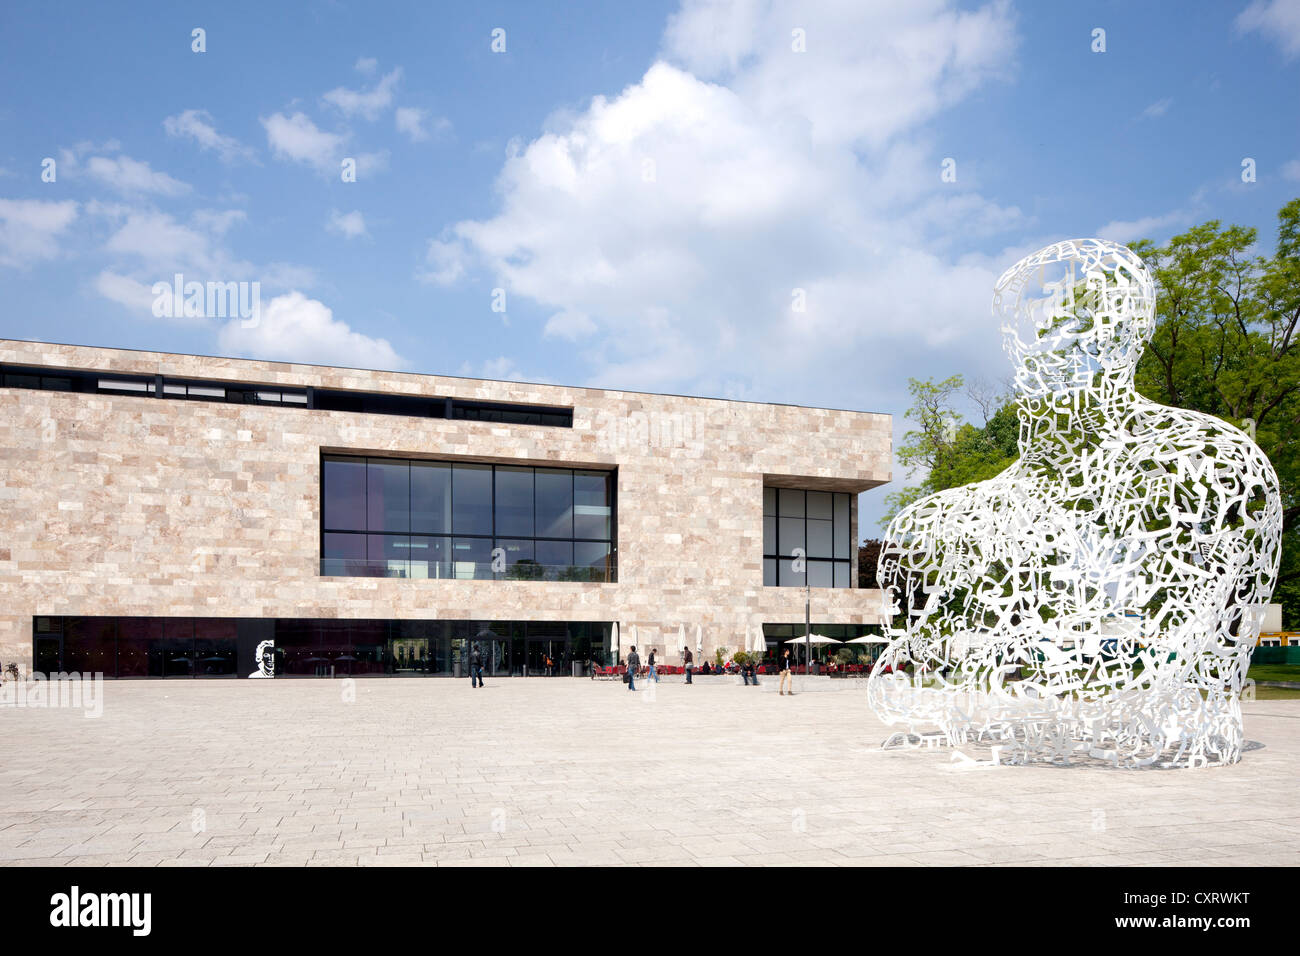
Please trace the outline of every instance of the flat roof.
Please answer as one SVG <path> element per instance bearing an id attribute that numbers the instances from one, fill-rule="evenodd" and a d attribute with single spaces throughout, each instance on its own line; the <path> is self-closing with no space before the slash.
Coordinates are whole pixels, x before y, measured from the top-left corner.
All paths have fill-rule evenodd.
<path id="1" fill-rule="evenodd" d="M 207 358 L 230 362 L 245 362 L 284 366 L 288 368 L 317 368 L 337 371 L 415 376 L 425 378 L 440 378 L 474 382 L 544 388 L 580 389 L 587 391 L 617 392 L 625 394 L 680 398 L 731 403 L 879 415 L 892 418 L 891 413 L 817 405 L 806 405 L 788 402 L 769 402 L 667 392 L 658 392 L 589 385 L 569 385 L 553 382 L 533 382 L 521 380 L 492 379 L 432 372 L 418 372 L 406 370 L 327 365 L 243 356 L 234 356 L 203 353 L 174 353 L 155 350 L 61 342 L 36 339 L 20 339 L 0 338 L 0 347 L 9 343 L 31 345 L 47 345 L 62 348 L 72 348 L 185 358 Z"/>

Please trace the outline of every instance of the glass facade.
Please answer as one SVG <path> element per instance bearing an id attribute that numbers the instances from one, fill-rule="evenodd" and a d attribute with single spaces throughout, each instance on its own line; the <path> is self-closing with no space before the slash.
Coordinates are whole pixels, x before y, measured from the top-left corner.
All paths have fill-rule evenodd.
<path id="1" fill-rule="evenodd" d="M 257 669 L 256 649 L 263 640 L 273 640 L 278 677 L 399 676 L 468 676 L 469 654 L 478 646 L 487 676 L 569 676 L 593 663 L 609 665 L 610 622 L 563 622 L 392 620 L 92 617 L 41 616 L 33 620 L 35 670 L 44 673 L 70 672 L 101 673 L 111 678 L 247 677 Z"/>
<path id="2" fill-rule="evenodd" d="M 612 582 L 616 580 L 615 476 L 613 472 L 385 458 L 327 455 L 322 458 L 321 575 L 347 576 Z"/>
<path id="3" fill-rule="evenodd" d="M 763 630 L 766 645 L 765 662 L 776 665 L 787 646 L 785 642 L 804 636 L 806 626 L 804 622 L 792 624 L 764 623 Z M 881 634 L 880 625 L 854 624 L 827 624 L 814 622 L 811 626 L 812 633 L 843 642 L 863 636 Z M 861 661 L 872 660 L 878 655 L 883 645 L 877 644 L 841 644 L 837 645 L 813 645 L 813 658 L 825 660 L 847 646 L 854 658 Z M 802 643 L 788 645 L 795 660 L 801 663 L 805 660 L 805 647 Z"/>
<path id="4" fill-rule="evenodd" d="M 852 587 L 850 570 L 852 557 L 851 494 L 783 488 L 765 487 L 763 491 L 764 582 L 766 586 L 802 586 L 846 588 Z M 807 572 L 795 571 L 795 548 L 803 550 L 806 557 Z"/>

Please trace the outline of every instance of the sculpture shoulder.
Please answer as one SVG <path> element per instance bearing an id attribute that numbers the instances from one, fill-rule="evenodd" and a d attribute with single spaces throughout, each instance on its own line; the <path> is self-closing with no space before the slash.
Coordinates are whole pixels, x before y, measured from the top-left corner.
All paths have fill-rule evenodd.
<path id="1" fill-rule="evenodd" d="M 1158 463 L 1185 462 L 1190 469 L 1204 472 L 1204 462 L 1230 467 L 1236 481 L 1242 478 L 1254 479 L 1268 490 L 1277 491 L 1278 481 L 1274 468 L 1262 449 L 1240 429 L 1214 416 L 1205 413 L 1142 401 L 1126 419 L 1120 432 L 1129 455 L 1148 457 Z"/>
<path id="2" fill-rule="evenodd" d="M 933 526 L 948 517 L 983 511 L 986 507 L 1021 498 L 1024 492 L 1017 462 L 993 478 L 942 490 L 920 498 L 901 509 L 891 522 L 888 534 L 891 538 L 896 530 L 902 532 L 917 532 Z"/>

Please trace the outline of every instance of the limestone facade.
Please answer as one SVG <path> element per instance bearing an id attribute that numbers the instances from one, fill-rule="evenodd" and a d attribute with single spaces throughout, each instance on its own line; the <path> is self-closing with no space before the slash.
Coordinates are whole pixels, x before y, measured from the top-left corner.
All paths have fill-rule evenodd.
<path id="1" fill-rule="evenodd" d="M 0 387 L 0 660 L 31 668 L 34 615 L 99 615 L 617 621 L 649 640 L 676 645 L 677 626 L 703 624 L 706 647 L 741 648 L 746 626 L 803 621 L 804 589 L 763 586 L 762 488 L 767 485 L 859 492 L 890 480 L 892 422 L 883 414 L 618 391 L 1 340 L 0 363 L 9 364 L 572 407 L 573 428 L 519 425 Z M 321 456 L 324 451 L 617 470 L 618 582 L 594 583 L 324 577 L 320 574 Z M 880 598 L 876 590 L 813 588 L 813 622 L 876 623 Z M 859 540 L 855 497 L 853 542 Z"/>

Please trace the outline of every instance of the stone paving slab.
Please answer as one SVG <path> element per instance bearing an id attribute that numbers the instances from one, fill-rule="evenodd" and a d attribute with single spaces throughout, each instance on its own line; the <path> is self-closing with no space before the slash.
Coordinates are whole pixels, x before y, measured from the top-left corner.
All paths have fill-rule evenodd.
<path id="1" fill-rule="evenodd" d="M 107 682 L 102 718 L 67 709 L 0 708 L 0 866 L 46 866 L 562 866 L 1279 865 L 1300 865 L 1300 700 L 1244 703 L 1248 749 L 1241 764 L 1223 769 L 1130 771 L 1094 766 L 959 769 L 946 750 L 880 751 L 889 731 L 872 714 L 862 693 L 812 693 L 783 697 L 729 684 L 693 687 L 671 681 L 630 694 L 622 684 L 565 678 L 497 680 L 477 691 L 464 680 L 358 680 L 350 703 L 339 680 Z"/>

